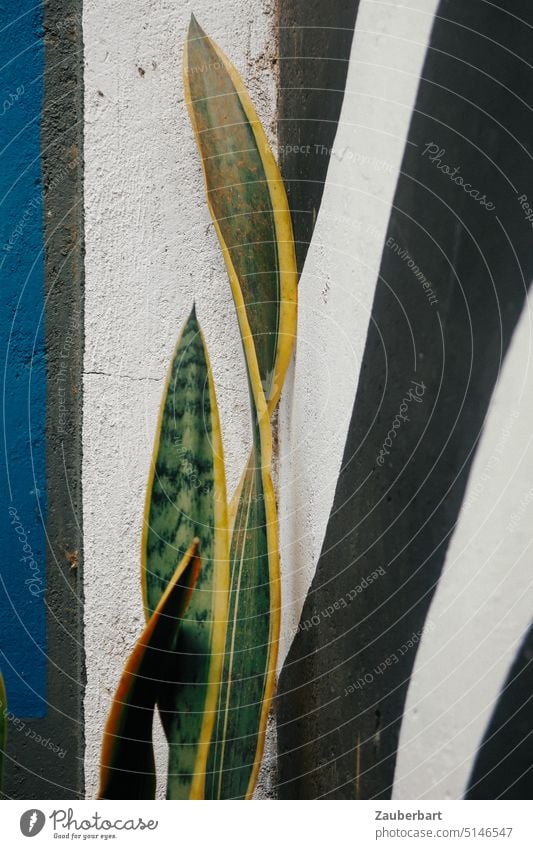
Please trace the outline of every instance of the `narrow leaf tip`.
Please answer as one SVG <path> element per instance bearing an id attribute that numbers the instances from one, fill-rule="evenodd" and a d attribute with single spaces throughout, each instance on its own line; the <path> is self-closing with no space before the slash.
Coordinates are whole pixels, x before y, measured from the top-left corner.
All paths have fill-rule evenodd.
<path id="1" fill-rule="evenodd" d="M 188 38 L 189 40 L 200 37 L 205 37 L 205 33 L 199 24 L 193 13 L 191 13 L 190 24 L 189 22 Z"/>

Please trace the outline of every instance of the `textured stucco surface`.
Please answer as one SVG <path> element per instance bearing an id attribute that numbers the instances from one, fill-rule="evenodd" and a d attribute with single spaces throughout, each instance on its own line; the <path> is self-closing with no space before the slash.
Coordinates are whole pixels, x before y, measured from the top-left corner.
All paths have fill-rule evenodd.
<path id="1" fill-rule="evenodd" d="M 143 0 L 109 6 L 100 0 L 87 0 L 84 13 L 87 276 L 84 423 L 85 638 L 87 655 L 86 738 L 87 796 L 95 795 L 102 728 L 122 665 L 143 623 L 139 582 L 139 555 L 143 502 L 157 412 L 169 356 L 194 297 L 207 338 L 221 411 L 231 490 L 237 479 L 248 441 L 248 403 L 238 334 L 224 268 L 205 204 L 200 169 L 182 95 L 180 49 L 191 8 Z M 283 586 L 283 625 L 280 667 L 289 649 L 324 541 L 361 368 L 370 312 L 414 103 L 437 3 L 432 0 L 380 3 L 361 0 L 341 119 L 312 243 L 300 284 L 300 314 L 296 359 L 287 379 L 279 416 L 280 513 Z M 394 787 L 395 798 L 461 796 L 494 701 L 527 625 L 525 531 L 532 524 L 528 479 L 526 397 L 531 395 L 529 367 L 524 381 L 523 363 L 529 360 L 529 319 L 523 319 L 506 363 L 501 386 L 497 392 L 468 490 L 477 494 L 461 518 L 430 613 L 433 630 L 422 638 L 409 693 Z M 272 2 L 231 0 L 223 5 L 198 0 L 193 9 L 201 25 L 220 42 L 243 74 L 273 140 L 275 129 L 275 16 Z M 494 473 L 480 494 L 476 488 L 512 408 L 520 411 Z M 275 730 L 271 721 L 265 766 L 257 790 L 262 799 L 275 795 Z M 468 694 L 468 724 L 463 696 L 474 669 L 485 663 L 490 670 Z M 510 580 L 502 584 L 502 562 L 494 554 L 500 534 L 504 534 Z M 499 496 L 515 465 L 517 469 L 504 509 Z M 520 526 L 509 534 L 505 529 L 511 513 L 520 511 Z M 316 143 L 312 132 L 294 139 L 299 146 Z M 164 745 L 158 745 L 158 759 L 164 774 Z M 476 653 L 463 652 L 467 642 L 476 646 Z M 478 527 L 486 528 L 480 545 Z M 476 608 L 473 598 L 486 597 Z"/>
<path id="2" fill-rule="evenodd" d="M 87 670 L 85 709 L 87 797 L 94 796 L 97 786 L 100 741 L 106 716 L 123 665 L 143 623 L 139 577 L 139 556 L 145 490 L 163 381 L 175 343 L 194 300 L 205 335 L 213 368 L 222 421 L 230 492 L 244 463 L 248 441 L 248 397 L 237 326 L 223 262 L 205 202 L 200 166 L 183 98 L 181 75 L 181 48 L 192 9 L 199 22 L 231 57 L 243 77 L 273 141 L 276 97 L 272 3 L 267 0 L 234 0 L 223 4 L 198 0 L 193 5 L 156 0 L 129 0 L 111 4 L 98 0 L 84 3 L 85 81 L 85 170 L 86 274 L 83 456 L 85 559 L 85 631 Z M 164 786 L 164 744 L 157 751 Z"/>

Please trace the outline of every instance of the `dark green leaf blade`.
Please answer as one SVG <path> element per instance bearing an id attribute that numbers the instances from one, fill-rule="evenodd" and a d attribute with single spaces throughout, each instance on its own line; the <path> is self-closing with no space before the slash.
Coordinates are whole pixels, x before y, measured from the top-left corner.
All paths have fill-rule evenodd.
<path id="1" fill-rule="evenodd" d="M 228 603 L 228 520 L 222 442 L 214 385 L 206 347 L 196 315 L 193 309 L 177 345 L 169 372 L 159 419 L 150 481 L 148 486 L 143 546 L 143 579 L 147 612 L 154 608 L 171 574 L 172 564 L 192 536 L 199 537 L 203 567 L 177 639 L 174 674 L 170 672 L 170 680 L 179 682 L 179 687 L 166 687 L 159 702 L 161 716 L 169 744 L 168 799 L 203 798 L 206 763 L 219 689 Z"/>
<path id="2" fill-rule="evenodd" d="M 154 799 L 156 780 L 152 738 L 153 713 L 162 688 L 168 680 L 169 670 L 175 661 L 172 649 L 187 606 L 200 572 L 200 559 L 198 555 L 198 540 L 196 539 L 181 561 L 127 662 L 116 692 L 104 732 L 101 761 L 100 799 Z"/>

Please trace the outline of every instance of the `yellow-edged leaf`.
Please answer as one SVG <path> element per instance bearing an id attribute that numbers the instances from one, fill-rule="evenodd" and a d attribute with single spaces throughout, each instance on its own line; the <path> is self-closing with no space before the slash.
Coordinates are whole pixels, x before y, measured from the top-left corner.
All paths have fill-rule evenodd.
<path id="1" fill-rule="evenodd" d="M 169 799 L 203 799 L 206 765 L 219 692 L 227 616 L 229 579 L 228 558 L 228 517 L 221 431 L 211 369 L 203 336 L 193 308 L 176 347 L 164 390 L 148 487 L 142 553 L 144 595 L 147 615 L 154 609 L 172 573 L 174 563 L 192 537 L 199 537 L 202 560 L 202 569 L 177 639 L 173 685 L 165 688 L 158 703 L 169 746 L 169 761 L 167 795 Z"/>
<path id="2" fill-rule="evenodd" d="M 167 684 L 176 659 L 173 650 L 175 639 L 200 572 L 200 558 L 198 554 L 198 539 L 195 539 L 175 571 L 127 662 L 116 692 L 105 728 L 102 747 L 99 799 L 150 799 L 155 797 L 156 781 L 152 734 L 154 708 L 162 690 Z"/>
<path id="3" fill-rule="evenodd" d="M 268 713 L 274 689 L 280 624 L 280 579 L 276 507 L 271 475 L 272 441 L 269 416 L 277 403 L 290 359 L 296 333 L 297 277 L 291 221 L 284 186 L 265 134 L 240 77 L 227 58 L 192 18 L 184 60 L 185 95 L 202 160 L 210 209 L 226 263 L 246 357 L 252 412 L 253 450 L 230 509 L 231 538 L 230 551 L 230 598 L 222 679 L 215 728 L 207 767 L 206 798 L 251 798 L 262 756 Z"/>
<path id="4" fill-rule="evenodd" d="M 263 128 L 239 74 L 219 47 L 205 33 L 192 16 L 184 55 L 184 87 L 186 101 L 201 156 L 209 207 L 222 248 L 243 337 L 251 333 L 256 351 L 260 378 L 270 411 L 274 409 L 279 398 L 295 341 L 297 314 L 297 270 L 291 217 L 283 181 Z"/>

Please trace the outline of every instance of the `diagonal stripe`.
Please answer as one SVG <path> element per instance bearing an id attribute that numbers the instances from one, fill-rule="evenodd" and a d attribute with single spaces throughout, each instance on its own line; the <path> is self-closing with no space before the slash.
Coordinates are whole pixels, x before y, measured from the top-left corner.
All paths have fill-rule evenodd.
<path id="1" fill-rule="evenodd" d="M 436 17 L 418 91 L 386 238 L 360 371 L 356 362 L 351 374 L 359 380 L 342 465 L 318 568 L 300 621 L 312 625 L 296 635 L 282 674 L 279 725 L 282 796 L 354 798 L 357 760 L 360 798 L 387 798 L 391 795 L 400 727 L 409 679 L 429 606 L 459 511 L 485 413 L 532 276 L 531 231 L 518 198 L 532 162 L 523 145 L 532 122 L 524 104 L 533 79 L 527 63 L 529 31 L 511 16 L 523 3 L 508 3 L 505 11 L 489 4 L 466 4 L 453 0 Z M 411 75 L 397 60 L 426 44 L 431 16 L 402 6 L 396 19 L 389 4 L 370 3 L 379 16 L 378 26 L 365 27 L 377 50 L 371 85 L 361 88 L 357 30 L 354 45 L 354 90 L 373 103 L 373 95 L 387 100 L 388 125 L 354 119 L 350 127 L 354 140 L 371 135 L 375 155 L 396 130 L 394 101 Z M 368 237 L 347 228 L 340 262 L 328 265 L 326 300 L 338 289 L 343 267 L 348 267 L 341 304 L 347 303 L 367 262 Z M 356 199 L 338 188 L 340 215 L 358 201 L 367 212 L 380 198 L 375 191 L 361 191 Z M 343 324 L 356 351 L 361 344 L 360 322 Z M 388 91 L 379 83 L 378 69 L 388 68 Z M 327 358 L 336 375 L 342 358 Z M 489 80 L 496 63 L 499 80 Z M 344 105 L 352 98 L 348 84 Z M 295 728 L 302 738 L 294 745 Z"/>
<path id="2" fill-rule="evenodd" d="M 414 667 L 400 738 L 394 790 L 395 798 L 462 798 L 479 746 L 511 664 L 531 620 L 533 605 L 533 582 L 530 565 L 533 554 L 533 446 L 529 400 L 533 395 L 533 368 L 531 360 L 531 311 L 526 308 L 521 316 L 492 399 L 440 581 L 428 615 L 433 627 L 423 635 Z M 489 744 L 484 761 L 503 744 L 503 739 Z M 515 759 L 510 756 L 503 770 L 510 777 L 514 769 Z M 506 779 L 487 775 L 486 787 L 499 780 L 503 792 Z M 478 768 L 478 777 L 484 785 L 483 774 L 487 767 Z"/>

